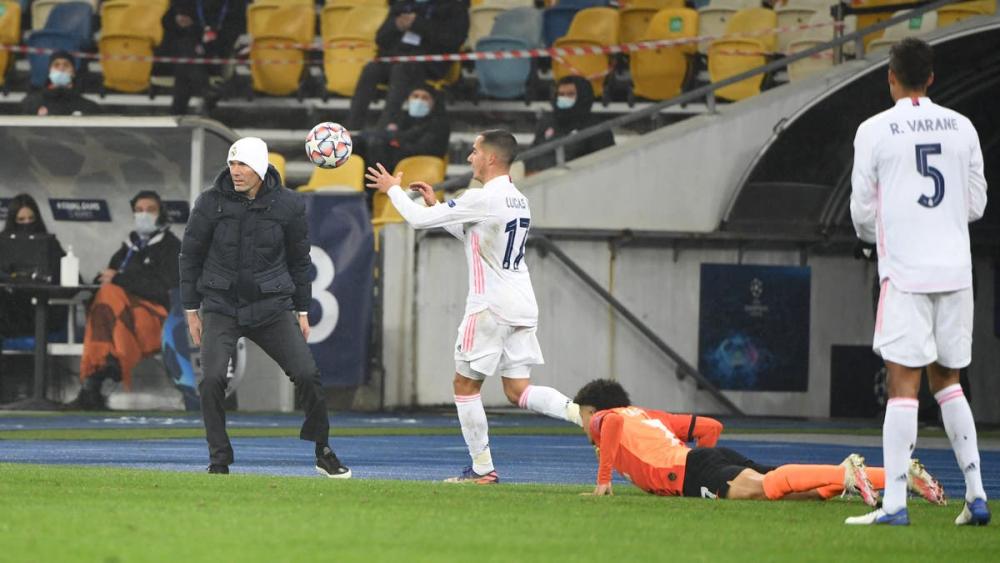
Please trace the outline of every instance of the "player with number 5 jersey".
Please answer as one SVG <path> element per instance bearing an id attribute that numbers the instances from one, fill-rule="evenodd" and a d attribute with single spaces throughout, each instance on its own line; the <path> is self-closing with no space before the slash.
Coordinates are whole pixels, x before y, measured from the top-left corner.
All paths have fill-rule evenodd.
<path id="1" fill-rule="evenodd" d="M 492 484 L 499 481 L 489 449 L 487 421 L 480 394 L 482 383 L 489 376 L 500 375 L 507 399 L 522 408 L 580 425 L 579 407 L 554 388 L 530 384 L 531 368 L 545 363 L 536 336 L 538 311 L 525 254 L 531 219 L 529 200 L 514 185 L 509 174 L 510 165 L 516 155 L 517 143 L 512 134 L 503 130 L 489 130 L 476 137 L 469 159 L 475 178 L 483 183 L 482 189 L 470 189 L 460 197 L 444 203 L 437 203 L 432 186 L 422 182 L 410 182 L 409 188 L 422 194 L 426 207 L 413 202 L 401 187 L 402 176 L 391 176 L 381 164 L 367 169 L 368 186 L 386 194 L 404 219 L 416 229 L 444 228 L 463 243 L 468 267 L 468 292 L 464 317 L 459 327 L 454 352 L 456 372 L 453 382 L 454 397 L 463 433 L 473 463 L 460 476 L 449 478 L 449 482 Z"/>
<path id="2" fill-rule="evenodd" d="M 934 80 L 932 47 L 917 38 L 906 38 L 892 47 L 887 78 L 894 106 L 861 123 L 856 134 L 850 210 L 858 237 L 877 246 L 880 293 L 872 348 L 885 360 L 889 395 L 883 427 L 883 449 L 887 483 L 883 507 L 865 515 L 847 519 L 847 524 L 909 524 L 904 477 L 916 443 L 918 398 L 923 368 L 927 368 L 930 388 L 940 406 L 945 428 L 966 481 L 966 503 L 955 524 L 986 524 L 991 520 L 981 477 L 975 423 L 959 379 L 959 370 L 971 364 L 973 315 L 972 262 L 968 224 L 983 216 L 987 199 L 983 157 L 976 131 L 969 118 L 932 102 L 926 92 Z"/>

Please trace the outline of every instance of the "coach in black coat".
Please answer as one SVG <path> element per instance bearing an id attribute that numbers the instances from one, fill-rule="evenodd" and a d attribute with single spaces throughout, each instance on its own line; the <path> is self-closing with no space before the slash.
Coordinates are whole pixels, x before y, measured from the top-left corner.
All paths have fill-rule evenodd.
<path id="1" fill-rule="evenodd" d="M 328 445 L 329 422 L 318 370 L 307 344 L 309 326 L 307 314 L 311 299 L 309 243 L 303 196 L 284 187 L 276 170 L 268 164 L 266 143 L 257 138 L 249 137 L 235 141 L 228 154 L 228 166 L 217 177 L 212 187 L 197 198 L 184 234 L 180 258 L 181 295 L 193 343 L 201 346 L 203 377 L 199 390 L 210 456 L 209 473 L 227 473 L 234 454 L 225 427 L 224 403 L 229 362 L 239 337 L 249 337 L 279 364 L 296 386 L 296 398 L 306 415 L 299 438 L 316 443 L 317 470 L 330 477 L 350 478 L 350 470 L 342 466 Z"/>

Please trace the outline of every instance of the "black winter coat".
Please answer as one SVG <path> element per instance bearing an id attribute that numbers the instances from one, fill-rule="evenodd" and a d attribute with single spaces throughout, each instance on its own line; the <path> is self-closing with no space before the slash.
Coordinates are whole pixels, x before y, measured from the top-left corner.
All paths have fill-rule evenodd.
<path id="1" fill-rule="evenodd" d="M 376 42 L 380 56 L 453 53 L 458 51 L 467 37 L 470 25 L 467 5 L 459 0 L 430 0 L 426 2 L 416 2 L 412 0 L 401 0 L 391 5 L 389 14 L 376 33 Z M 416 13 L 416 17 L 409 31 L 420 36 L 419 46 L 403 41 L 405 34 L 396 27 L 395 18 L 404 13 Z M 452 62 L 425 63 L 429 75 L 433 78 L 442 78 L 451 66 Z"/>
<path id="2" fill-rule="evenodd" d="M 55 116 L 70 116 L 77 112 L 83 115 L 98 115 L 102 113 L 100 105 L 83 97 L 78 90 L 71 88 L 53 88 L 47 87 L 41 90 L 36 91 L 26 96 L 22 102 L 22 110 L 25 115 L 38 115 L 39 108 L 44 107 L 48 110 L 46 115 Z"/>
<path id="3" fill-rule="evenodd" d="M 262 186 L 253 200 L 235 191 L 228 167 L 220 173 L 211 188 L 200 195 L 195 204 L 185 230 L 180 257 L 181 299 L 185 309 L 224 314 L 236 318 L 239 326 L 256 326 L 267 323 L 277 315 L 288 310 L 307 311 L 311 302 L 310 251 L 304 201 L 302 195 L 284 187 L 275 168 L 270 165 Z"/>
<path id="4" fill-rule="evenodd" d="M 179 285 L 178 259 L 181 245 L 180 241 L 169 229 L 164 228 L 154 233 L 144 245 L 136 232 L 130 233 L 129 238 L 113 256 L 109 262 L 109 268 L 119 271 L 111 281 L 131 294 L 162 305 L 167 309 L 171 307 L 169 292 Z"/>

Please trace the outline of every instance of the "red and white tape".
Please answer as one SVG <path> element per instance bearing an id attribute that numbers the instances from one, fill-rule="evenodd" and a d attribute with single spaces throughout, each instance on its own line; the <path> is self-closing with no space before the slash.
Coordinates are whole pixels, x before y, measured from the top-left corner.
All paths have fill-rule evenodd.
<path id="1" fill-rule="evenodd" d="M 843 23 L 830 21 L 819 23 L 805 24 L 727 35 L 712 35 L 638 42 L 607 46 L 589 46 L 557 47 L 519 50 L 380 57 L 374 59 L 345 57 L 332 59 L 359 62 L 375 61 L 388 63 L 409 62 L 442 62 L 487 60 L 491 61 L 536 58 L 554 58 L 563 62 L 565 57 L 630 53 L 720 40 L 753 38 L 770 35 L 828 27 L 842 27 Z M 302 64 L 312 62 L 301 58 L 287 59 L 276 59 L 245 57 L 185 57 L 108 54 L 73 51 L 72 56 L 81 59 L 135 62 L 154 62 L 159 63 L 221 65 L 230 64 L 246 65 L 253 64 Z M 0 50 L 24 54 L 51 54 L 59 49 L 0 44 Z M 322 51 L 324 47 L 311 44 L 283 43 L 267 44 L 266 50 Z M 362 43 L 337 41 L 330 46 L 354 46 Z"/>

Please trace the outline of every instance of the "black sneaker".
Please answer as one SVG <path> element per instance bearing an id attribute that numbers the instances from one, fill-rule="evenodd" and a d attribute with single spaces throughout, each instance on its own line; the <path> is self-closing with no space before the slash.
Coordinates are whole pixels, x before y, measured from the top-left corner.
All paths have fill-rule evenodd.
<path id="1" fill-rule="evenodd" d="M 351 470 L 342 464 L 330 448 L 325 448 L 323 454 L 317 458 L 315 467 L 318 473 L 330 478 L 343 479 L 347 479 L 351 478 L 352 474 Z"/>
<path id="2" fill-rule="evenodd" d="M 68 403 L 65 403 L 62 407 L 63 410 L 100 411 L 108 411 L 106 399 L 102 394 L 100 389 L 94 389 L 89 386 L 84 386 L 80 391 L 77 397 Z"/>
<path id="3" fill-rule="evenodd" d="M 229 474 L 229 469 L 227 465 L 215 464 L 210 464 L 207 470 L 208 474 Z"/>

